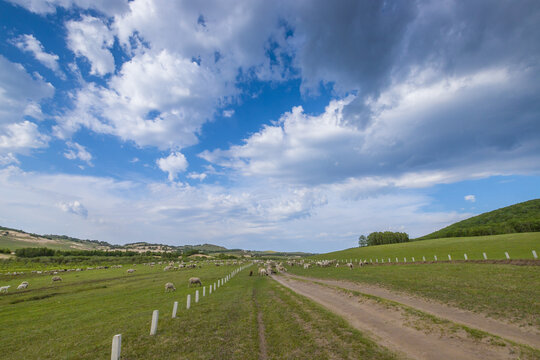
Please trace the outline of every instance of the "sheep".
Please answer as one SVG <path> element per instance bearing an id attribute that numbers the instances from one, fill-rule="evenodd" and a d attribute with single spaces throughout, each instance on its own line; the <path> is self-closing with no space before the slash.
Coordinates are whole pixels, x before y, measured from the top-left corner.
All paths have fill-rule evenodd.
<path id="1" fill-rule="evenodd" d="M 10 288 L 10 285 L 6 285 L 8 286 L 4 286 L 0 287 L 0 293 L 7 293 L 9 288 Z"/>
<path id="2" fill-rule="evenodd" d="M 174 267 L 170 265 L 169 265 L 165 267 L 164 270 L 164 271 L 168 271 L 174 269 Z"/>
<path id="3" fill-rule="evenodd" d="M 29 285 L 28 282 L 25 281 L 21 283 L 17 288 L 17 290 L 26 289 L 28 286 Z"/>
<path id="4" fill-rule="evenodd" d="M 263 268 L 259 268 L 258 272 L 259 276 L 263 276 L 268 275 L 267 270 Z"/>
<path id="5" fill-rule="evenodd" d="M 135 269 L 129 269 L 128 268 L 127 273 L 134 273 L 135 271 Z"/>
<path id="6" fill-rule="evenodd" d="M 305 269 L 309 269 L 311 265 L 312 264 L 304 264 L 303 268 Z"/>
<path id="7" fill-rule="evenodd" d="M 175 291 L 176 289 L 173 284 L 174 283 L 168 282 L 165 285 L 165 291 L 167 292 L 171 291 Z"/>
<path id="8" fill-rule="evenodd" d="M 352 271 L 353 267 L 353 264 L 351 263 L 347 263 L 346 266 L 348 266 Z"/>
<path id="9" fill-rule="evenodd" d="M 62 281 L 62 278 L 58 276 L 54 276 L 52 279 L 53 282 L 60 281 Z"/>
<path id="10" fill-rule="evenodd" d="M 195 284 L 199 284 L 199 286 L 202 286 L 202 282 L 201 282 L 200 278 L 196 277 L 193 277 L 189 279 L 189 287 L 191 287 L 191 285 Z"/>

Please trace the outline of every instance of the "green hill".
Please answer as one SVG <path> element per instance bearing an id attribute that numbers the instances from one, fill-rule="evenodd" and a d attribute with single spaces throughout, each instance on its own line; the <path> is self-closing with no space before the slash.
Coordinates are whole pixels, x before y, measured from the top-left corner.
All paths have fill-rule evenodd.
<path id="1" fill-rule="evenodd" d="M 528 201 L 502 208 L 473 217 L 459 222 L 432 233 L 414 240 L 420 240 L 454 237 L 461 237 L 502 234 L 530 232 L 540 232 L 540 198 Z"/>

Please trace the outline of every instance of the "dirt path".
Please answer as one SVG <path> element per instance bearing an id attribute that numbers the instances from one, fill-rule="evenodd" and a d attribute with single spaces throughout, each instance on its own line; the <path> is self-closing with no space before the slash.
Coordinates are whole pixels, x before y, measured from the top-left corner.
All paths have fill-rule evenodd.
<path id="1" fill-rule="evenodd" d="M 483 315 L 469 311 L 455 308 L 441 303 L 402 293 L 395 292 L 379 286 L 340 280 L 317 279 L 293 275 L 295 277 L 306 280 L 315 281 L 326 284 L 360 292 L 366 294 L 375 296 L 397 302 L 450 321 L 461 324 L 499 336 L 503 338 L 540 349 L 540 333 L 535 329 L 531 327 L 523 328 L 487 317 Z M 284 276 L 292 276 L 288 274 Z"/>
<path id="2" fill-rule="evenodd" d="M 373 300 L 368 300 L 353 296 L 348 296 L 342 292 L 316 283 L 303 281 L 289 277 L 275 276 L 275 280 L 294 291 L 324 306 L 333 312 L 343 317 L 354 327 L 369 334 L 380 344 L 409 358 L 420 359 L 507 359 L 518 358 L 519 354 L 513 354 L 513 350 L 508 347 L 497 346 L 488 344 L 454 333 L 447 334 L 443 332 L 420 327 L 416 324 L 399 309 L 379 303 Z"/>
<path id="3" fill-rule="evenodd" d="M 257 311 L 258 334 L 259 342 L 259 360 L 268 360 L 267 350 L 267 346 L 265 336 L 265 331 L 263 319 L 263 315 L 259 308 L 259 305 L 256 296 L 256 291 L 257 290 L 253 289 L 252 297 L 255 304 L 255 307 Z"/>

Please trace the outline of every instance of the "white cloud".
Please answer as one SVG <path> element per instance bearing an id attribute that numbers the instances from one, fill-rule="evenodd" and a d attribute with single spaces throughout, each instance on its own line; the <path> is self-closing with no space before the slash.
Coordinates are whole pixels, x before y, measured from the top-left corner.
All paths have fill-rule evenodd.
<path id="1" fill-rule="evenodd" d="M 68 142 L 66 143 L 69 148 L 64 154 L 65 157 L 71 160 L 79 159 L 80 160 L 86 162 L 89 166 L 93 166 L 92 161 L 92 155 L 87 151 L 85 147 L 75 142 Z"/>
<path id="2" fill-rule="evenodd" d="M 476 202 L 476 198 L 475 195 L 467 195 L 464 197 L 465 201 L 472 202 L 472 203 Z"/>
<path id="3" fill-rule="evenodd" d="M 54 87 L 40 78 L 34 78 L 28 74 L 22 65 L 10 62 L 0 54 L 0 124 L 19 122 L 23 119 L 23 115 L 28 115 L 40 120 L 43 116 L 39 103 L 44 99 L 52 97 L 54 93 Z"/>
<path id="4" fill-rule="evenodd" d="M 114 40 L 114 36 L 104 22 L 98 18 L 90 16 L 83 16 L 81 21 L 69 21 L 66 25 L 68 32 L 67 40 L 68 46 L 77 56 L 85 57 L 89 62 L 91 66 L 91 74 L 102 76 L 114 72 L 115 68 L 114 58 L 109 49 L 113 46 Z"/>
<path id="5" fill-rule="evenodd" d="M 9 152 L 9 153 L 2 155 L 4 154 L 0 154 L 0 166 L 3 166 L 11 164 L 18 164 L 20 163 L 13 153 Z"/>
<path id="6" fill-rule="evenodd" d="M 88 211 L 79 201 L 75 200 L 76 201 L 68 202 L 62 202 L 57 205 L 62 209 L 62 211 L 78 215 L 86 219 L 88 215 Z"/>
<path id="7" fill-rule="evenodd" d="M 235 110 L 231 109 L 227 110 L 224 110 L 223 112 L 223 116 L 227 118 L 229 118 L 233 116 L 235 114 Z"/>
<path id="8" fill-rule="evenodd" d="M 29 121 L 25 121 L 20 123 L 16 123 L 5 125 L 2 133 L 0 129 L 0 152 L 18 152 L 23 153 L 30 149 L 42 148 L 48 146 L 49 136 L 40 133 L 36 124 Z"/>
<path id="9" fill-rule="evenodd" d="M 186 170 L 188 166 L 188 162 L 183 154 L 179 152 L 173 152 L 167 157 L 156 160 L 158 167 L 163 171 L 168 173 L 168 179 L 173 182 L 176 178 L 178 173 Z"/>
<path id="10" fill-rule="evenodd" d="M 110 16 L 121 13 L 127 9 L 127 0 L 7 0 L 10 2 L 25 8 L 29 11 L 43 15 L 54 13 L 57 7 L 68 9 L 75 6 L 84 9 L 91 9 L 99 11 Z"/>
<path id="11" fill-rule="evenodd" d="M 20 49 L 24 51 L 32 53 L 35 59 L 37 60 L 45 66 L 53 71 L 58 75 L 63 78 L 66 76 L 60 71 L 59 63 L 58 65 L 59 56 L 55 54 L 45 52 L 44 48 L 40 41 L 36 39 L 33 35 L 29 34 L 25 34 L 20 36 L 13 40 L 13 43 Z"/>
<path id="12" fill-rule="evenodd" d="M 202 180 L 206 179 L 207 175 L 206 173 L 200 173 L 192 172 L 188 174 L 187 177 L 193 179 L 198 179 L 200 181 L 204 181 Z"/>

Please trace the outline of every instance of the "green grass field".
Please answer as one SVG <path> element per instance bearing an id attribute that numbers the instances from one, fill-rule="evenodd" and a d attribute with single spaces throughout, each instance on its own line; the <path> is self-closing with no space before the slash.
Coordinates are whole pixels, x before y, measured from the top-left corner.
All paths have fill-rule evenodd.
<path id="1" fill-rule="evenodd" d="M 289 267 L 289 273 L 317 278 L 340 279 L 379 285 L 447 303 L 460 308 L 481 312 L 493 317 L 524 325 L 529 325 L 540 329 L 540 301 L 540 266 L 522 266 L 464 263 L 458 264 L 441 263 L 437 264 L 416 264 L 393 266 L 366 266 L 351 270 L 343 266 L 338 268 L 332 267 L 313 267 L 309 269 L 305 269 L 298 267 Z"/>
<path id="2" fill-rule="evenodd" d="M 263 321 L 267 359 L 292 359 L 305 358 L 330 359 L 335 358 L 394 359 L 393 355 L 349 326 L 345 321 L 307 300 L 294 294 L 268 278 L 248 277 L 249 269 L 243 271 L 211 295 L 206 287 L 206 295 L 198 304 L 194 303 L 195 288 L 188 288 L 187 279 L 192 276 L 200 277 L 204 285 L 208 286 L 238 267 L 206 265 L 199 269 L 164 272 L 162 266 L 152 267 L 137 265 L 135 274 L 127 275 L 126 268 L 61 273 L 62 283 L 52 283 L 50 275 L 29 274 L 21 276 L 0 275 L 0 285 L 12 285 L 10 292 L 0 295 L 0 336 L 3 346 L 3 359 L 110 359 L 112 335 L 122 333 L 122 358 L 127 359 L 258 359 L 260 350 L 258 317 Z M 149 336 L 152 311 L 157 309 L 160 313 L 157 336 Z M 164 284 L 169 281 L 173 282 L 177 288 L 176 292 L 165 293 Z M 172 320 L 171 313 L 174 300 L 179 302 L 178 318 Z M 30 283 L 28 290 L 16 290 L 17 285 L 24 280 Z M 187 294 L 192 294 L 192 307 L 187 311 L 185 307 Z"/>
<path id="3" fill-rule="evenodd" d="M 428 261 L 434 260 L 435 254 L 441 260 L 448 260 L 448 254 L 455 260 L 463 260 L 465 252 L 469 259 L 483 259 L 482 253 L 486 252 L 488 259 L 505 259 L 505 252 L 509 253 L 511 259 L 533 259 L 532 249 L 540 255 L 540 232 L 523 233 L 470 237 L 447 238 L 417 241 L 405 243 L 393 244 L 355 248 L 312 256 L 310 259 L 336 259 L 340 260 L 359 259 L 378 259 L 387 262 L 389 258 L 394 263 L 396 256 L 401 263 L 406 257 L 408 262 L 414 257 L 416 261 L 421 261 L 424 255 Z"/>

